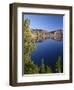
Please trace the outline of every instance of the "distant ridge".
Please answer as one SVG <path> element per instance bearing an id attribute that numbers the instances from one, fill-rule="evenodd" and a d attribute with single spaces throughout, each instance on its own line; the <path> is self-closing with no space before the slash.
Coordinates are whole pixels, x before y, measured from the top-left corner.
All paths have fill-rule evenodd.
<path id="1" fill-rule="evenodd" d="M 33 36 L 34 40 L 35 39 L 41 40 L 50 38 L 53 39 L 58 40 L 62 40 L 63 38 L 63 30 L 62 29 L 58 29 L 53 31 L 49 31 L 51 32 L 41 29 L 31 29 Z"/>
<path id="2" fill-rule="evenodd" d="M 49 31 L 42 29 L 30 29 L 33 31 L 38 31 L 42 32 L 40 31 L 45 32 L 51 32 L 52 33 L 53 32 L 60 31 L 64 32 L 63 31 L 62 29 L 52 30 L 54 31 Z"/>

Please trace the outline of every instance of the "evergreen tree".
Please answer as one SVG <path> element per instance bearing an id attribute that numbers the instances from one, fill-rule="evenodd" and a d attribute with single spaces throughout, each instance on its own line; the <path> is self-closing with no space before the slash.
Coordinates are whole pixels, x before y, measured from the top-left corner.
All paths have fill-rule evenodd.
<path id="1" fill-rule="evenodd" d="M 31 60 L 31 59 L 30 55 L 33 51 L 35 47 L 35 44 L 33 40 L 32 39 L 32 33 L 29 26 L 30 24 L 30 20 L 29 19 L 25 19 L 24 24 L 24 53 L 25 63 L 29 63 L 27 62 Z"/>
<path id="2" fill-rule="evenodd" d="M 30 74 L 39 73 L 39 71 L 38 66 L 34 64 L 34 63 L 31 59 L 31 54 L 35 49 L 36 47 L 35 42 L 32 38 L 32 33 L 29 26 L 30 24 L 30 20 L 29 19 L 25 19 L 24 24 L 24 74 Z"/>
<path id="3" fill-rule="evenodd" d="M 29 62 L 25 64 L 24 69 L 24 74 L 34 74 L 39 73 L 39 70 L 37 65 L 36 65 L 31 61 L 29 61 Z"/>
<path id="4" fill-rule="evenodd" d="M 45 66 L 45 72 L 48 73 L 52 73 L 52 71 L 50 67 L 49 66 Z"/>
<path id="5" fill-rule="evenodd" d="M 44 59 L 41 60 L 40 72 L 41 73 L 45 73 L 45 70 Z"/>
<path id="6" fill-rule="evenodd" d="M 56 72 L 61 73 L 62 72 L 61 69 L 62 65 L 61 67 L 61 57 L 59 56 L 55 66 L 56 68 Z"/>

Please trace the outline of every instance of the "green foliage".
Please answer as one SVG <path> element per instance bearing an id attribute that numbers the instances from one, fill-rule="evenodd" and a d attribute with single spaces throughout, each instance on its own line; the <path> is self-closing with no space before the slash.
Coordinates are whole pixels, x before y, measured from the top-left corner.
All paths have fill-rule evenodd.
<path id="1" fill-rule="evenodd" d="M 25 50 L 25 54 L 30 54 L 33 50 L 34 44 L 36 43 L 33 43 L 31 30 L 30 30 L 29 26 L 30 24 L 30 20 L 26 19 L 24 22 L 24 44 Z"/>
<path id="2" fill-rule="evenodd" d="M 30 20 L 29 19 L 25 19 L 24 22 L 24 57 L 25 63 L 28 63 L 31 59 L 30 54 L 34 51 L 35 47 L 35 44 L 33 40 L 32 39 L 32 35 L 31 31 L 29 27 L 30 23 Z"/>
<path id="3" fill-rule="evenodd" d="M 39 72 L 38 67 L 39 66 L 35 65 L 32 61 L 29 61 L 29 62 L 25 64 L 24 69 L 24 73 L 27 74 L 34 74 Z"/>
<path id="4" fill-rule="evenodd" d="M 42 63 L 40 67 L 39 68 L 39 73 L 52 73 L 52 71 L 50 67 L 44 64 L 44 59 L 42 59 Z"/>
<path id="5" fill-rule="evenodd" d="M 38 72 L 42 73 L 45 73 L 45 69 L 44 60 L 42 57 L 41 63 L 42 62 L 40 67 L 40 71 Z"/>
<path id="6" fill-rule="evenodd" d="M 39 72 L 38 67 L 38 66 L 34 64 L 34 63 L 31 59 L 31 58 L 30 54 L 34 51 L 36 47 L 35 42 L 36 41 L 32 40 L 32 35 L 31 31 L 29 27 L 30 23 L 30 20 L 26 19 L 24 22 L 24 64 L 25 62 L 24 68 L 24 72 L 25 74 L 29 74 L 38 73 Z"/>
<path id="7" fill-rule="evenodd" d="M 52 69 L 50 67 L 46 66 L 45 67 L 45 73 L 52 73 Z"/>
<path id="8" fill-rule="evenodd" d="M 61 65 L 62 67 L 61 62 L 61 57 L 59 56 L 56 63 L 55 68 L 56 66 L 56 72 L 61 73 L 62 72 L 61 69 Z"/>

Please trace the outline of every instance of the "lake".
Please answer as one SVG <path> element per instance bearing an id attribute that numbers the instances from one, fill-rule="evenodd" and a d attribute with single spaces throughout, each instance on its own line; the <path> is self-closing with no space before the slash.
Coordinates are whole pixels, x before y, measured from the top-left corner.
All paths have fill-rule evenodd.
<path id="1" fill-rule="evenodd" d="M 31 58 L 34 62 L 36 64 L 40 66 L 42 63 L 42 59 L 44 59 L 44 64 L 50 66 L 53 70 L 55 67 L 56 61 L 59 56 L 60 56 L 62 60 L 62 64 L 63 64 L 63 40 L 58 40 L 60 41 L 52 39 L 47 39 L 45 40 L 41 41 L 43 42 L 39 42 L 35 43 L 37 44 L 37 47 L 35 51 L 31 54 Z M 63 66 L 64 65 L 62 65 L 62 66 Z"/>

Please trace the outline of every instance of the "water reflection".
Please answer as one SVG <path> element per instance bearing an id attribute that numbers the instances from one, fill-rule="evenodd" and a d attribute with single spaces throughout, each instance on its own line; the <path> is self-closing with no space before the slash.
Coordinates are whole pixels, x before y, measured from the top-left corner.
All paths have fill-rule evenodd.
<path id="1" fill-rule="evenodd" d="M 60 38 L 54 37 L 44 37 L 40 38 L 42 37 L 37 37 L 36 39 L 35 37 L 35 42 L 42 42 L 48 39 L 52 39 L 58 41 L 62 41 L 63 39 L 61 36 Z"/>

